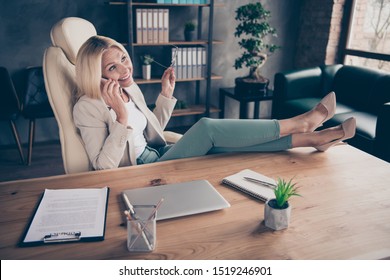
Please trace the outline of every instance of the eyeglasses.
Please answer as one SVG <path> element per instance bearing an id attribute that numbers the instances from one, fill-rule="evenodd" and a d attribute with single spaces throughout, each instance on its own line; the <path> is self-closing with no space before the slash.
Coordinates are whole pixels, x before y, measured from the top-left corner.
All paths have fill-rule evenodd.
<path id="1" fill-rule="evenodd" d="M 178 49 L 180 48 L 174 45 L 170 45 L 174 47 L 172 54 L 172 57 L 170 66 L 168 67 L 162 64 L 155 60 L 153 60 L 153 62 L 166 69 L 170 67 L 174 67 L 176 64 L 176 60 L 178 53 Z"/>
<path id="2" fill-rule="evenodd" d="M 178 47 L 173 45 L 175 48 L 173 51 L 171 63 L 170 67 L 174 67 L 176 63 L 176 59 L 178 54 L 178 49 L 179 49 Z"/>

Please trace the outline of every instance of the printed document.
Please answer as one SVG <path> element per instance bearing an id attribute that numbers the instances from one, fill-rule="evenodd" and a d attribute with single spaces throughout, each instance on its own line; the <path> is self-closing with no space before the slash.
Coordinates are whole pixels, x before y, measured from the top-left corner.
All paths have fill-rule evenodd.
<path id="1" fill-rule="evenodd" d="M 86 189 L 46 189 L 28 230 L 22 243 L 37 242 L 42 242 L 45 236 L 50 235 L 79 232 L 80 234 L 80 239 L 89 238 L 104 237 L 105 221 L 109 187 L 102 188 Z"/>

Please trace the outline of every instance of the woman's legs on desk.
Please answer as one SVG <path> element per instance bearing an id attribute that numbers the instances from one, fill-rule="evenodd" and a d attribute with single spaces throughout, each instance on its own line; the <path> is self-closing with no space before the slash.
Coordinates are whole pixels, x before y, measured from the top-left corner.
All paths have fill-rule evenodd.
<path id="1" fill-rule="evenodd" d="M 285 150 L 296 147 L 315 147 L 322 152 L 331 146 L 354 135 L 356 124 L 354 119 L 350 119 L 341 125 L 320 131 L 314 131 L 320 126 L 334 115 L 335 109 L 335 97 L 334 93 L 330 93 L 314 108 L 308 112 L 289 119 L 279 120 L 251 120 L 215 119 L 203 118 L 199 121 L 186 132 L 180 140 L 161 156 L 160 161 L 182 158 L 194 157 L 212 153 L 231 152 L 241 151 L 242 152 L 268 152 Z"/>
<path id="2" fill-rule="evenodd" d="M 276 120 L 239 120 L 213 119 L 203 118 L 188 130 L 186 134 L 161 157 L 160 161 L 198 156 L 215 153 L 230 152 L 267 152 L 287 150 L 296 147 L 317 147 L 343 137 L 344 133 L 343 128 L 339 126 L 320 131 L 292 134 L 281 137 L 279 135 L 279 122 Z"/>

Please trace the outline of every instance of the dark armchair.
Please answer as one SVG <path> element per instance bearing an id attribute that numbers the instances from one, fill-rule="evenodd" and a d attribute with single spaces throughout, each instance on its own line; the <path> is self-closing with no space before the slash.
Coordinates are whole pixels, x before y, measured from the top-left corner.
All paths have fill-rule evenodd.
<path id="1" fill-rule="evenodd" d="M 22 113 L 23 117 L 29 120 L 29 144 L 28 149 L 27 164 L 30 165 L 32 158 L 32 149 L 34 141 L 35 131 L 35 125 L 36 119 L 43 118 L 54 117 L 52 109 L 49 102 L 45 87 L 42 67 L 30 67 L 26 69 L 26 87 L 24 99 L 22 106 Z"/>
<path id="2" fill-rule="evenodd" d="M 0 82 L 1 88 L 0 92 L 1 96 L 0 109 L 0 121 L 9 121 L 10 126 L 17 145 L 20 157 L 22 164 L 24 163 L 24 159 L 23 152 L 18 132 L 15 124 L 15 120 L 17 119 L 20 114 L 20 104 L 18 96 L 16 92 L 11 78 L 7 69 L 3 67 L 0 67 Z"/>
<path id="3" fill-rule="evenodd" d="M 349 117 L 355 117 L 357 121 L 357 128 L 355 137 L 347 141 L 349 144 L 380 158 L 390 162 L 390 73 L 357 66 L 348 66 L 340 65 L 328 65 L 298 70 L 276 73 L 274 81 L 274 94 L 272 114 L 274 118 L 285 118 L 308 111 L 319 102 L 321 98 L 331 91 L 336 93 L 337 102 L 336 113 L 334 117 L 324 124 L 324 127 L 334 126 L 341 123 Z"/>

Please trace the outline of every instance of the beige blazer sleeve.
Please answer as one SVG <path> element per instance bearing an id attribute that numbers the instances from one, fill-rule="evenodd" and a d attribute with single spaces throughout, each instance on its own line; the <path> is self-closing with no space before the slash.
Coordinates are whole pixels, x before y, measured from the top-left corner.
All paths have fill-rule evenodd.
<path id="1" fill-rule="evenodd" d="M 111 113 L 105 105 L 103 101 L 91 99 L 83 95 L 75 105 L 73 111 L 74 122 L 79 131 L 88 155 L 94 169 L 109 169 L 118 167 L 125 153 L 128 139 L 132 139 L 132 129 L 125 126 L 113 120 Z"/>

